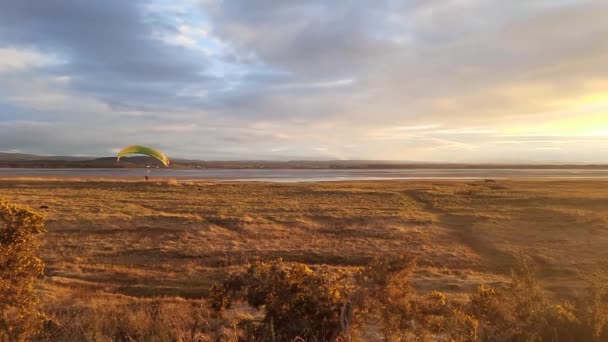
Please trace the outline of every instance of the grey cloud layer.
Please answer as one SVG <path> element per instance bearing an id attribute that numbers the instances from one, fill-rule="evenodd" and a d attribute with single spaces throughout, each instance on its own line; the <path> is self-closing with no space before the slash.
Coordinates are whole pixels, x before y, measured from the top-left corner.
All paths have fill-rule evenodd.
<path id="1" fill-rule="evenodd" d="M 549 99 L 572 98 L 599 91 L 608 80 L 608 46 L 607 3 L 602 1 L 550 0 L 494 1 L 478 0 L 377 1 L 213 0 L 178 2 L 179 11 L 150 10 L 163 7 L 154 1 L 0 0 L 0 46 L 34 50 L 58 59 L 52 65 L 0 75 L 0 150 L 20 149 L 51 153 L 103 154 L 128 141 L 151 142 L 184 157 L 217 158 L 276 158 L 279 150 L 283 155 L 340 158 L 494 160 L 488 153 L 500 147 L 505 154 L 538 160 L 534 145 L 497 143 L 518 139 L 501 136 L 496 129 L 517 120 L 542 120 L 555 110 Z M 195 16 L 209 32 L 207 39 L 220 42 L 222 47 L 210 53 L 160 40 L 159 35 L 178 35 L 179 25 Z M 544 138 L 554 145 L 539 144 L 549 158 L 565 158 L 585 144 L 556 140 L 548 132 Z M 390 127 L 436 125 L 440 128 L 395 133 Z M 562 152 L 547 152 L 556 145 Z"/>

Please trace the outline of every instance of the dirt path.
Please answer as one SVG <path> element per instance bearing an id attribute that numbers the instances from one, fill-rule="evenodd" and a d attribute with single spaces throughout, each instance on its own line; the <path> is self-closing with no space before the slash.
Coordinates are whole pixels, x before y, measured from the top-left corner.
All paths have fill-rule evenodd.
<path id="1" fill-rule="evenodd" d="M 436 207 L 426 198 L 423 190 L 410 190 L 405 193 L 421 205 L 427 211 L 436 215 L 439 220 L 439 224 L 451 231 L 456 240 L 467 246 L 481 257 L 484 261 L 482 264 L 485 271 L 504 274 L 508 272 L 513 266 L 516 260 L 516 256 L 498 249 L 489 241 L 475 231 L 475 223 L 479 218 L 464 214 L 455 214 Z"/>

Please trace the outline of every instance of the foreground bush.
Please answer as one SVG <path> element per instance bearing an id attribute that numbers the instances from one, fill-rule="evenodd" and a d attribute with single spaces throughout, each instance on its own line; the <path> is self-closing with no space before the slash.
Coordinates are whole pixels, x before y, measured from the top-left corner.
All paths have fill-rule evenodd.
<path id="1" fill-rule="evenodd" d="M 303 265 L 278 261 L 267 263 L 259 262 L 249 267 L 245 272 L 231 276 L 223 285 L 215 288 L 212 303 L 213 309 L 221 311 L 240 299 L 264 314 L 259 318 L 243 321 L 237 339 L 247 341 L 313 341 L 364 340 L 368 331 L 377 331 L 375 338 L 392 341 L 608 341 L 608 283 L 605 278 L 595 277 L 585 294 L 573 301 L 555 305 L 549 301 L 537 281 L 529 261 L 523 257 L 512 274 L 511 282 L 501 287 L 480 286 L 467 302 L 450 301 L 444 294 L 436 291 L 421 294 L 414 290 L 409 284 L 415 265 L 412 258 L 405 257 L 393 260 L 377 260 L 349 277 L 341 273 L 313 270 Z"/>
<path id="2" fill-rule="evenodd" d="M 37 309 L 38 300 L 34 288 L 35 278 L 42 275 L 44 264 L 36 255 L 39 235 L 45 231 L 42 216 L 28 209 L 10 204 L 4 200 L 0 200 L 0 340 L 20 340 L 25 339 L 37 332 L 43 319 L 43 315 Z"/>
<path id="3" fill-rule="evenodd" d="M 250 320 L 242 323 L 244 333 L 242 337 L 246 340 L 267 341 L 291 341 L 295 339 L 302 339 L 306 341 L 333 341 L 343 334 L 343 325 L 340 320 L 343 306 L 349 295 L 349 288 L 345 284 L 343 275 L 319 271 L 315 272 L 307 266 L 300 264 L 286 264 L 280 261 L 269 263 L 257 262 L 242 274 L 234 275 L 225 281 L 223 286 L 214 288 L 213 292 L 212 305 L 217 312 L 231 306 L 234 301 L 243 299 L 254 309 L 264 309 L 265 315 L 261 321 Z"/>
<path id="4" fill-rule="evenodd" d="M 474 335 L 477 322 L 465 314 L 456 306 L 450 304 L 439 291 L 419 296 L 408 283 L 415 265 L 412 258 L 405 257 L 389 261 L 375 261 L 354 275 L 312 269 L 301 264 L 285 263 L 280 260 L 268 263 L 260 262 L 251 265 L 245 272 L 231 276 L 223 285 L 213 289 L 212 307 L 219 312 L 231 306 L 236 301 L 243 300 L 250 306 L 265 313 L 260 319 L 250 319 L 241 323 L 240 339 L 246 341 L 328 341 L 362 339 L 367 330 L 379 327 L 381 334 L 386 341 L 418 340 L 433 337 L 444 336 L 453 340 L 458 339 L 463 340 Z"/>
<path id="5" fill-rule="evenodd" d="M 557 305 L 548 300 L 536 279 L 529 262 L 524 258 L 513 272 L 511 282 L 499 287 L 480 286 L 467 301 L 454 301 L 440 292 L 419 293 L 409 285 L 415 266 L 412 258 L 405 257 L 392 260 L 377 260 L 353 273 L 313 268 L 300 264 L 277 261 L 256 263 L 226 279 L 222 285 L 214 288 L 210 303 L 200 300 L 193 301 L 177 298 L 144 299 L 82 292 L 69 295 L 44 307 L 48 319 L 34 340 L 51 341 L 363 341 L 369 340 L 402 341 L 608 341 L 608 283 L 604 277 L 594 276 L 583 296 Z"/>

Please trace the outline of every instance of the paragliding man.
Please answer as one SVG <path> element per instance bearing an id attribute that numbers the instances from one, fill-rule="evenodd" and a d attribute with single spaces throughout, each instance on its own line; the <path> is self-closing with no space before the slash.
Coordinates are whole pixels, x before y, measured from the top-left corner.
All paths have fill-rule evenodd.
<path id="1" fill-rule="evenodd" d="M 124 148 L 118 152 L 117 158 L 117 162 L 119 162 L 121 157 L 128 155 L 136 154 L 141 155 L 146 155 L 150 157 L 154 158 L 158 160 L 166 167 L 170 166 L 170 161 L 168 157 L 163 153 L 157 150 L 152 148 L 139 145 L 132 145 Z M 149 167 L 148 165 L 147 175 L 144 177 L 147 182 L 149 179 Z"/>

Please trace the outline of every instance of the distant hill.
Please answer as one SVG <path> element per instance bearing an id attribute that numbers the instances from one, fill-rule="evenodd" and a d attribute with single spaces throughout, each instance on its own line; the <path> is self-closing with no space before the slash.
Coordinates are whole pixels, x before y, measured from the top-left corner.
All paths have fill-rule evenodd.
<path id="1" fill-rule="evenodd" d="M 83 157 L 61 156 L 43 156 L 30 154 L 16 153 L 12 153 L 0 152 L 0 161 L 22 161 L 45 160 L 50 160 L 71 161 L 84 160 L 88 160 L 93 159 L 90 157 Z"/>
<path id="2" fill-rule="evenodd" d="M 88 157 L 54 156 L 42 156 L 26 154 L 12 153 L 0 153 L 0 167 L 9 168 L 137 168 L 162 166 L 162 164 L 155 159 L 146 157 L 132 157 L 122 158 L 119 164 L 114 157 L 106 157 L 102 158 Z"/>
<path id="3" fill-rule="evenodd" d="M 606 169 L 608 165 L 599 165 L 533 164 L 495 164 L 450 163 L 415 162 L 395 161 L 355 160 L 338 160 L 316 161 L 307 160 L 277 161 L 252 160 L 248 161 L 211 161 L 180 159 L 172 159 L 170 168 L 179 169 L 421 169 L 425 168 L 442 169 L 479 169 L 502 168 L 529 169 L 562 169 L 573 168 Z M 155 159 L 143 156 L 126 157 L 117 162 L 115 157 L 102 157 L 42 156 L 17 153 L 0 153 L 0 168 L 128 168 L 165 167 Z"/>

